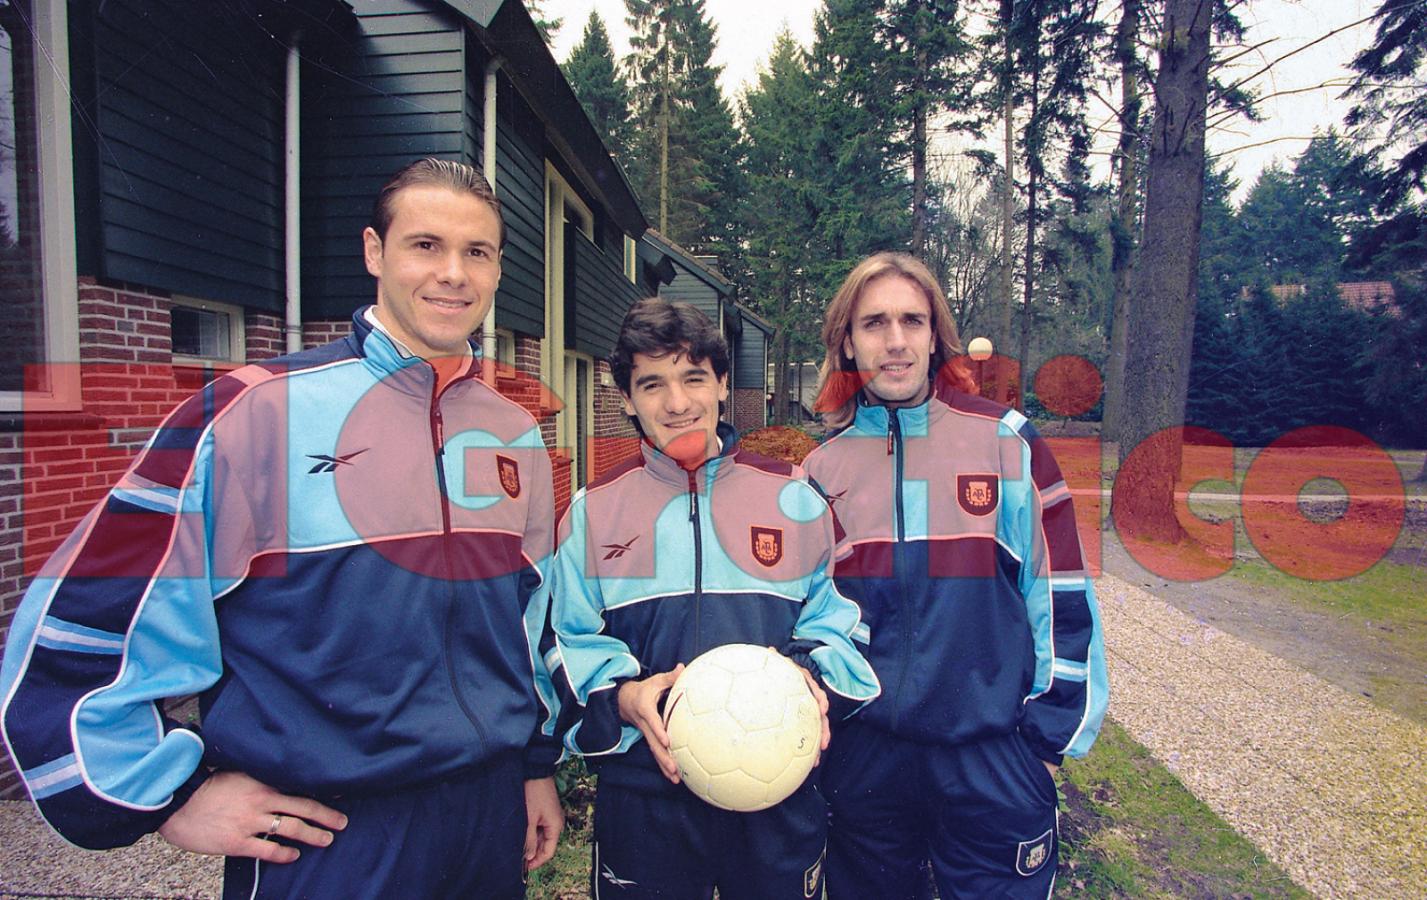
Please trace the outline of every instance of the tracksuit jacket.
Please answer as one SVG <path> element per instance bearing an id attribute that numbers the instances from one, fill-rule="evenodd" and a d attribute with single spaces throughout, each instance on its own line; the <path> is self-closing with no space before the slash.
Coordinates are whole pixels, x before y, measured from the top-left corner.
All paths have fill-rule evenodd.
<path id="1" fill-rule="evenodd" d="M 640 454 L 579 492 L 561 521 L 553 574 L 552 620 L 559 659 L 550 663 L 562 702 L 560 729 L 567 749 L 588 756 L 604 782 L 648 790 L 669 789 L 638 729 L 620 720 L 616 693 L 623 682 L 670 670 L 717 646 L 737 642 L 776 647 L 820 677 L 837 715 L 849 715 L 880 692 L 877 677 L 851 641 L 861 630 L 858 607 L 837 592 L 830 576 L 838 525 L 827 503 L 798 467 L 737 449 L 734 431 L 721 423 L 722 452 L 691 473 L 643 440 Z"/>
<path id="2" fill-rule="evenodd" d="M 861 722 L 916 742 L 957 745 L 1019 729 L 1034 752 L 1049 763 L 1086 753 L 1100 729 L 1108 698 L 1103 642 L 1093 593 L 1078 539 L 1070 493 L 1045 442 L 1021 413 L 979 397 L 951 391 L 918 406 L 896 409 L 859 403 L 853 422 L 814 450 L 803 464 L 833 504 L 846 533 L 837 557 L 837 589 L 860 605 L 870 633 L 870 659 L 884 686 L 883 695 L 859 714 Z"/>
<path id="3" fill-rule="evenodd" d="M 527 776 L 548 775 L 560 750 L 553 736 L 555 698 L 538 644 L 546 616 L 553 515 L 550 462 L 533 418 L 480 380 L 476 364 L 437 395 L 434 370 L 404 353 L 358 311 L 351 336 L 317 349 L 236 370 L 217 379 L 173 412 L 118 484 L 85 519 L 34 580 L 13 620 L 0 677 L 0 718 L 9 750 L 45 819 L 68 840 L 91 849 L 126 845 L 160 826 L 206 778 L 210 768 L 239 770 L 284 792 L 323 797 L 419 785 L 469 770 L 503 754 L 524 754 Z M 202 730 L 163 717 L 161 699 L 201 693 Z"/>

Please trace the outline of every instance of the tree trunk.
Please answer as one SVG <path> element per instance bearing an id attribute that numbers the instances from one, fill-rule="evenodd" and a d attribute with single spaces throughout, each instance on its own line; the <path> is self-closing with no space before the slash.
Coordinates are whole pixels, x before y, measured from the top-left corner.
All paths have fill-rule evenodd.
<path id="1" fill-rule="evenodd" d="M 670 51 L 666 43 L 663 70 L 663 85 L 661 93 L 661 109 L 659 122 L 660 134 L 660 179 L 659 202 L 659 231 L 666 237 L 673 239 L 669 233 L 668 218 L 669 162 L 669 94 L 672 87 L 671 80 Z"/>
<path id="2" fill-rule="evenodd" d="M 787 423 L 788 393 L 787 373 L 788 339 L 786 326 L 775 329 L 773 363 L 773 391 L 774 401 L 773 416 L 771 424 L 782 425 Z"/>
<path id="3" fill-rule="evenodd" d="M 1144 234 L 1133 279 L 1136 302 L 1130 311 L 1119 451 L 1121 466 L 1113 498 L 1114 521 L 1123 536 L 1176 543 L 1185 535 L 1175 515 L 1173 489 L 1181 467 L 1182 445 L 1177 428 L 1183 425 L 1193 333 L 1205 162 L 1204 144 L 1212 3 L 1207 0 L 1166 0 L 1161 56 L 1155 87 L 1156 109 L 1147 169 Z M 1130 468 L 1125 460 L 1151 437 L 1169 428 L 1169 437 L 1147 443 Z"/>
<path id="4" fill-rule="evenodd" d="M 911 144 L 912 184 L 912 253 L 919 259 L 924 258 L 926 247 L 927 207 L 927 129 L 928 107 L 924 82 L 924 71 L 927 64 L 927 52 L 921 44 L 922 28 L 918 17 L 917 41 L 914 53 L 915 69 L 913 86 L 914 102 Z"/>
<path id="5" fill-rule="evenodd" d="M 1023 306 L 1017 357 L 1019 363 L 1015 376 L 1015 407 L 1025 411 L 1025 377 L 1029 369 L 1029 349 L 1035 279 L 1035 260 L 1038 202 L 1039 170 L 1043 163 L 1040 159 L 1030 158 L 1028 153 L 1027 178 L 1028 176 L 1026 243 L 1024 256 L 1023 293 Z M 1031 81 L 1029 119 L 1035 124 L 1039 110 L 1039 61 L 1031 71 Z"/>
<path id="6" fill-rule="evenodd" d="M 1131 300 L 1131 275 L 1133 267 L 1137 219 L 1139 122 L 1141 110 L 1141 97 L 1135 48 L 1141 0 L 1123 0 L 1122 13 L 1116 36 L 1116 55 L 1120 65 L 1122 88 L 1119 138 L 1116 157 L 1119 164 L 1117 209 L 1112 227 L 1113 308 L 1109 352 L 1106 367 L 1106 390 L 1101 434 L 1104 441 L 1118 440 L 1118 422 L 1123 403 L 1126 341 Z"/>
<path id="7" fill-rule="evenodd" d="M 1002 193 L 1002 248 L 1000 274 L 1000 290 L 1002 301 L 1000 308 L 1000 325 L 997 348 L 1005 356 L 1011 347 L 1011 314 L 1014 301 L 1012 285 L 1012 246 L 1014 207 L 1013 202 L 1014 180 L 1014 136 L 1013 125 L 1014 103 L 1009 83 L 1005 87 L 1004 114 L 1004 161 L 1005 177 Z M 1005 393 L 1006 380 L 1002 379 L 997 381 L 997 388 L 993 399 L 1004 403 L 1008 399 Z"/>

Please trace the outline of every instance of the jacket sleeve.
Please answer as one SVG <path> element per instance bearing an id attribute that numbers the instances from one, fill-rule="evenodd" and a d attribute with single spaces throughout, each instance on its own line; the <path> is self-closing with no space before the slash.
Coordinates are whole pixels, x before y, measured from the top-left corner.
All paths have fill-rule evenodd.
<path id="1" fill-rule="evenodd" d="M 823 553 L 809 576 L 808 592 L 790 641 L 780 651 L 816 674 L 829 692 L 830 718 L 838 720 L 848 717 L 880 695 L 881 687 L 874 671 L 855 643 L 860 640 L 865 647 L 866 629 L 862 623 L 860 608 L 838 591 L 833 580 L 834 558 L 838 542 L 845 537 L 834 513 L 814 484 L 808 483 L 809 502 L 822 508 L 818 519 L 823 535 Z"/>
<path id="2" fill-rule="evenodd" d="M 82 522 L 33 580 L 12 622 L 0 676 L 0 720 L 8 748 L 29 793 L 47 822 L 70 842 L 93 850 L 126 845 L 161 826 L 208 775 L 200 764 L 205 747 L 197 731 L 165 720 L 157 704 L 163 699 L 201 692 L 219 679 L 221 661 L 214 607 L 215 569 L 212 554 L 212 421 L 219 396 L 233 391 L 226 377 L 189 400 L 170 416 L 119 483 Z"/>
<path id="3" fill-rule="evenodd" d="M 557 683 L 561 694 L 562 714 L 559 729 L 566 749 L 587 756 L 622 753 L 642 737 L 638 729 L 619 718 L 617 694 L 621 683 L 641 676 L 642 666 L 624 642 L 604 632 L 605 626 L 603 600 L 598 579 L 588 573 L 585 494 L 578 493 L 560 524 L 558 548 L 553 565 L 552 592 L 552 620 L 561 672 Z"/>
<path id="4" fill-rule="evenodd" d="M 1092 581 L 1087 572 L 1077 530 L 1071 493 L 1047 444 L 1022 417 L 1016 429 L 1029 452 L 1023 455 L 1021 478 L 1026 487 L 1021 499 L 1002 520 L 1014 530 L 1004 538 L 1022 557 L 1019 586 L 1025 601 L 1036 653 L 1036 672 L 1020 729 L 1032 749 L 1044 760 L 1058 765 L 1064 756 L 1081 757 L 1088 752 L 1100 729 L 1109 700 L 1103 639 Z"/>
<path id="5" fill-rule="evenodd" d="M 542 778 L 550 776 L 563 757 L 556 728 L 560 707 L 551 672 L 558 658 L 550 625 L 551 567 L 553 559 L 554 504 L 552 468 L 549 455 L 537 426 L 531 429 L 522 442 L 530 452 L 533 465 L 532 491 L 522 543 L 522 554 L 526 565 L 520 580 L 527 642 L 531 652 L 531 662 L 536 694 L 539 701 L 539 716 L 523 755 L 525 778 Z"/>

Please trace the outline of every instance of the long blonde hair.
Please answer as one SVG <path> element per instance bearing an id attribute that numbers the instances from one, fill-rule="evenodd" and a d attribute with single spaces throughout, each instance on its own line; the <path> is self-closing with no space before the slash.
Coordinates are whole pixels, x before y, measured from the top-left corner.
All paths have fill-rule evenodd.
<path id="1" fill-rule="evenodd" d="M 935 343 L 928 372 L 934 390 L 938 379 L 959 390 L 974 389 L 969 370 L 960 359 L 962 348 L 944 293 L 929 270 L 921 261 L 906 253 L 883 251 L 865 258 L 851 270 L 825 311 L 822 338 L 826 353 L 820 369 L 819 393 L 815 407 L 829 427 L 839 428 L 851 423 L 863 381 L 854 361 L 843 352 L 844 341 L 849 335 L 858 300 L 869 283 L 879 278 L 893 276 L 906 278 L 920 288 L 928 300 Z"/>

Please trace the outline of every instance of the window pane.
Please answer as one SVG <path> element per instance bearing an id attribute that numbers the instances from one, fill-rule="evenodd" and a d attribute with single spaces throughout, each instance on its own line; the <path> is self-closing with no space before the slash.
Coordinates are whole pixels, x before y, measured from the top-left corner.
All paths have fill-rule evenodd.
<path id="1" fill-rule="evenodd" d="M 228 313 L 209 311 L 175 304 L 171 310 L 172 354 L 179 356 L 185 356 L 218 359 L 227 359 L 230 355 L 230 322 Z"/>
<path id="2" fill-rule="evenodd" d="M 6 349 L 0 356 L 0 390 L 43 390 L 49 386 L 36 380 L 24 381 L 24 366 L 46 362 L 45 322 L 40 251 L 38 166 L 35 127 L 35 94 L 30 2 L 0 0 L 0 346 Z"/>

